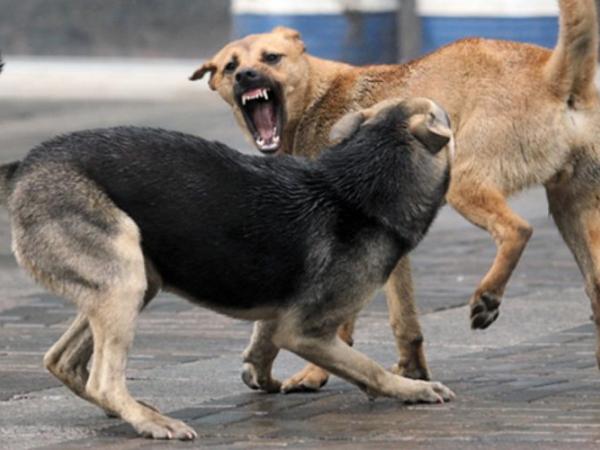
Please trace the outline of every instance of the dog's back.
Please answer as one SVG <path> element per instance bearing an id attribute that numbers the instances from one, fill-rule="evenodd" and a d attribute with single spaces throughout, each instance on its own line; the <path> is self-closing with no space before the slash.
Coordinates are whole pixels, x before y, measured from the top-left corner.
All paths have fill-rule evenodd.
<path id="1" fill-rule="evenodd" d="M 314 197 L 308 186 L 306 163 L 291 158 L 279 159 L 275 170 L 271 160 L 244 155 L 221 144 L 176 132 L 144 128 L 125 127 L 79 132 L 53 139 L 32 150 L 19 167 L 17 190 L 11 201 L 13 214 L 37 204 L 37 210 L 32 212 L 35 222 L 42 223 L 54 213 L 76 218 L 89 213 L 98 194 L 90 194 L 90 185 L 94 184 L 116 207 L 125 212 L 139 226 L 145 254 L 154 263 L 164 282 L 200 300 L 219 300 L 223 307 L 251 308 L 289 297 L 296 284 L 295 277 L 303 272 L 304 248 L 309 236 L 308 215 L 302 215 L 302 208 L 313 209 Z M 111 222 L 87 216 L 81 222 L 95 220 L 99 228 L 111 235 Z M 73 195 L 77 190 L 88 193 L 90 201 Z M 290 222 L 297 225 L 290 234 Z"/>
<path id="2" fill-rule="evenodd" d="M 310 112 L 300 119 L 298 127 L 294 132 L 293 153 L 316 155 L 327 140 L 328 131 L 343 110 L 368 107 L 373 103 L 392 96 L 428 96 L 443 106 L 449 113 L 456 135 L 457 151 L 452 171 L 456 179 L 470 178 L 472 184 L 492 184 L 508 196 L 532 185 L 546 183 L 568 163 L 574 148 L 582 146 L 582 139 L 591 145 L 597 132 L 586 121 L 600 122 L 597 91 L 594 82 L 597 62 L 598 28 L 593 0 L 560 0 L 561 18 L 559 40 L 554 50 L 517 42 L 472 38 L 455 42 L 417 60 L 401 65 L 379 65 L 363 67 L 340 66 L 331 86 Z M 317 71 L 322 61 L 309 57 Z"/>

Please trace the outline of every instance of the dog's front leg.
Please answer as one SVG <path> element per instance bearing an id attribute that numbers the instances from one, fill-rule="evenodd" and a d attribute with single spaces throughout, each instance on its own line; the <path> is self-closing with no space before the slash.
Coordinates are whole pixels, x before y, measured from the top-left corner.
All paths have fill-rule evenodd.
<path id="1" fill-rule="evenodd" d="M 393 373 L 414 379 L 430 380 L 431 378 L 424 351 L 423 338 L 414 299 L 413 283 L 409 258 L 406 256 L 400 260 L 391 275 L 386 285 L 386 296 L 389 313 L 390 324 L 393 331 L 400 356 L 398 363 L 392 369 Z"/>
<path id="2" fill-rule="evenodd" d="M 287 332 L 276 337 L 276 343 L 338 376 L 356 385 L 371 397 L 382 396 L 393 397 L 406 402 L 416 402 L 439 403 L 452 399 L 454 395 L 451 390 L 440 383 L 409 379 L 389 372 L 366 356 L 350 347 L 337 336 L 317 337 L 305 335 L 301 331 L 294 333 Z"/>
<path id="3" fill-rule="evenodd" d="M 160 414 L 153 409 L 134 399 L 130 394 L 126 386 L 125 371 L 128 351 L 133 341 L 135 325 L 143 295 L 142 291 L 136 289 L 135 283 L 125 286 L 115 286 L 104 295 L 94 299 L 94 305 L 88 309 L 88 318 L 93 336 L 93 360 L 89 378 L 86 387 L 86 393 L 94 402 L 105 410 L 112 411 L 129 423 L 143 436 L 159 439 L 175 439 L 188 440 L 196 437 L 195 431 L 182 422 Z"/>
<path id="4" fill-rule="evenodd" d="M 282 393 L 301 392 L 313 392 L 317 391 L 326 384 L 329 378 L 329 373 L 324 369 L 315 364 L 309 363 L 303 369 L 284 381 L 281 387 Z M 353 333 L 356 317 L 353 317 L 340 326 L 337 331 L 337 336 L 350 346 L 353 346 Z"/>
<path id="5" fill-rule="evenodd" d="M 276 321 L 256 321 L 254 325 L 253 333 L 249 344 L 243 354 L 244 366 L 243 365 L 242 379 L 247 386 L 253 389 L 259 389 L 271 393 L 280 392 L 281 383 L 277 380 L 273 379 L 271 374 L 273 362 L 279 352 L 279 348 L 275 346 L 272 339 L 277 327 Z"/>

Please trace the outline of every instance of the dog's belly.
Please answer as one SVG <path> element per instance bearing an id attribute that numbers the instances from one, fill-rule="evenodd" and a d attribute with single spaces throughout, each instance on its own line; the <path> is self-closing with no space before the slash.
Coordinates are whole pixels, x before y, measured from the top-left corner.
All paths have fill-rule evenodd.
<path id="1" fill-rule="evenodd" d="M 304 270 L 300 252 L 288 247 L 289 253 L 261 250 L 259 242 L 237 242 L 225 238 L 220 240 L 215 236 L 191 236 L 187 239 L 177 240 L 143 226 L 143 221 L 141 228 L 144 243 L 144 252 L 155 265 L 166 285 L 179 292 L 185 297 L 202 305 L 225 312 L 230 315 L 240 316 L 242 311 L 258 308 L 269 308 L 281 306 L 286 299 L 292 297 Z"/>
<path id="2" fill-rule="evenodd" d="M 222 302 L 211 300 L 206 300 L 198 297 L 192 296 L 187 292 L 181 290 L 174 286 L 164 285 L 163 289 L 179 296 L 199 306 L 207 308 L 224 315 L 242 320 L 249 320 L 253 321 L 260 320 L 271 320 L 277 318 L 279 313 L 284 309 L 287 304 L 285 301 L 270 305 L 264 306 L 237 307 L 233 306 L 224 306 Z"/>

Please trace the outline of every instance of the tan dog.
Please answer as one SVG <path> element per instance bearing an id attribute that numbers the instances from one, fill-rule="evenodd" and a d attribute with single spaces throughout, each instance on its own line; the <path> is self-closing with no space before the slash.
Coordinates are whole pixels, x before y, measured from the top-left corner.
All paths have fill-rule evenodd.
<path id="1" fill-rule="evenodd" d="M 298 31 L 283 28 L 230 43 L 193 74 L 191 80 L 210 74 L 210 84 L 232 107 L 238 121 L 261 151 L 314 156 L 327 144 L 329 129 L 346 112 L 366 107 L 391 96 L 428 96 L 444 106 L 451 118 L 457 149 L 447 201 L 469 221 L 489 232 L 498 246 L 495 260 L 470 299 L 472 328 L 487 328 L 498 316 L 500 303 L 507 283 L 532 232 L 531 226 L 511 210 L 507 202 L 509 195 L 539 183 L 546 186 L 551 213 L 583 273 L 598 327 L 600 323 L 600 106 L 594 82 L 598 41 L 595 4 L 593 0 L 560 0 L 560 39 L 553 51 L 526 44 L 478 39 L 461 40 L 409 64 L 357 67 L 316 58 L 306 54 Z M 415 310 L 409 264 L 406 257 L 394 271 L 386 287 L 391 323 L 400 353 L 397 373 L 416 378 L 430 378 L 422 348 L 423 341 Z M 314 366 L 310 366 L 284 383 L 283 390 L 316 389 L 328 379 L 326 373 Z M 340 329 L 340 336 L 351 343 L 353 323 L 348 323 Z"/>

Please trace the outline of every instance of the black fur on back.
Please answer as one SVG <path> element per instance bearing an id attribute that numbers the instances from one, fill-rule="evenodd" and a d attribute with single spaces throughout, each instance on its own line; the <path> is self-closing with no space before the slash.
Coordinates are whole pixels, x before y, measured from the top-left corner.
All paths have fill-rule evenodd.
<path id="1" fill-rule="evenodd" d="M 17 170 L 16 178 L 26 177 L 42 167 L 64 172 L 64 177 L 85 177 L 94 181 L 140 227 L 144 252 L 154 264 L 166 284 L 206 304 L 241 309 L 278 304 L 294 297 L 302 285 L 328 271 L 350 254 L 359 259 L 374 241 L 389 243 L 381 256 L 384 269 L 380 276 L 383 283 L 401 255 L 412 249 L 428 228 L 442 202 L 448 183 L 448 173 L 436 174 L 432 164 L 433 157 L 403 127 L 406 118 L 400 109 L 382 123 L 363 127 L 346 141 L 324 152 L 314 161 L 286 156 L 272 158 L 244 155 L 221 144 L 177 132 L 146 128 L 125 127 L 84 131 L 54 138 L 33 149 Z M 54 214 L 70 214 L 69 198 L 64 198 L 64 210 Z"/>

